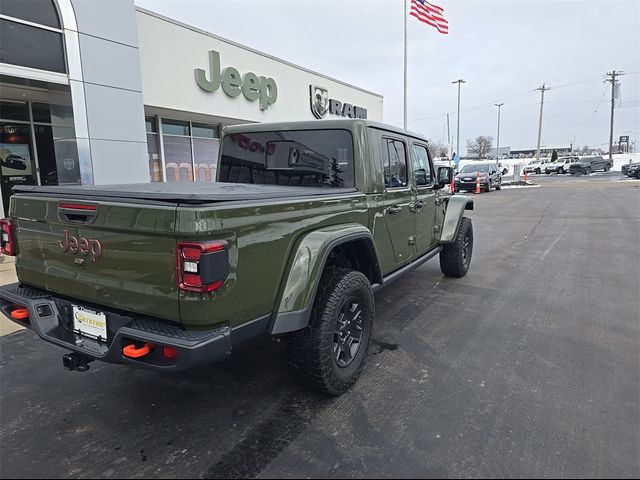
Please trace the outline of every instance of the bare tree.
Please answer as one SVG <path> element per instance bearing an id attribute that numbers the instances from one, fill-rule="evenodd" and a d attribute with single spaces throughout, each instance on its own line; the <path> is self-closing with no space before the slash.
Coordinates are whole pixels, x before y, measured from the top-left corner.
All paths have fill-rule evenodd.
<path id="1" fill-rule="evenodd" d="M 429 152 L 432 158 L 443 157 L 448 157 L 448 147 L 440 143 L 429 140 L 428 145 Z"/>
<path id="2" fill-rule="evenodd" d="M 468 139 L 466 142 L 467 151 L 469 155 L 478 159 L 481 160 L 487 157 L 492 147 L 493 137 L 489 136 L 478 136 L 475 140 Z"/>
<path id="3" fill-rule="evenodd" d="M 588 154 L 590 151 L 590 147 L 588 145 L 584 145 L 580 151 L 580 152 L 584 154 Z"/>

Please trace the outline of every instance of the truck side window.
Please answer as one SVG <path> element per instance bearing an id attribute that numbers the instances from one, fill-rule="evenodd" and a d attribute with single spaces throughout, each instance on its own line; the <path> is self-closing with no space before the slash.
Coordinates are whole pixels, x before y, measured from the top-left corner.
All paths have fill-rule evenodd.
<path id="1" fill-rule="evenodd" d="M 417 186 L 421 186 L 430 185 L 432 182 L 432 174 L 429 162 L 428 151 L 426 147 L 419 145 L 413 145 L 412 148 L 413 155 L 412 156 L 413 171 L 415 176 Z"/>
<path id="2" fill-rule="evenodd" d="M 386 188 L 398 188 L 407 186 L 407 165 L 405 143 L 400 140 L 384 137 L 382 137 L 382 143 L 383 165 L 384 169 L 385 185 Z"/>

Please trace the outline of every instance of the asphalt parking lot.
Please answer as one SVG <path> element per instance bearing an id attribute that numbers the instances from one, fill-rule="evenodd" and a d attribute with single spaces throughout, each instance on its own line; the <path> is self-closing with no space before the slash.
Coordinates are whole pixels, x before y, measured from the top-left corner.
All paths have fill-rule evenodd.
<path id="1" fill-rule="evenodd" d="M 640 181 L 624 180 L 615 173 L 584 177 L 536 176 L 541 188 L 509 189 L 475 196 L 475 246 L 470 273 L 461 280 L 444 279 L 436 259 L 377 295 L 376 334 L 369 363 L 355 389 L 337 400 L 321 397 L 298 387 L 287 375 L 283 344 L 264 339 L 245 345 L 223 363 L 180 374 L 160 374 L 127 367 L 93 363 L 89 373 L 70 373 L 61 369 L 62 350 L 39 340 L 28 330 L 0 338 L 0 477 L 205 477 L 317 478 L 414 477 L 640 477 L 640 334 Z"/>

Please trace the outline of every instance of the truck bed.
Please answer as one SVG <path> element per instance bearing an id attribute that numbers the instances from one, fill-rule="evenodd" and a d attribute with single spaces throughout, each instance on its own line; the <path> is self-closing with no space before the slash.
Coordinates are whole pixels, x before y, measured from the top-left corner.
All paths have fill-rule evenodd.
<path id="1" fill-rule="evenodd" d="M 255 201 L 269 199 L 304 197 L 347 194 L 357 192 L 356 188 L 328 188 L 228 183 L 196 182 L 160 182 L 156 183 L 114 185 L 58 186 L 38 186 L 22 185 L 14 187 L 14 192 L 21 193 L 51 194 L 57 196 L 77 197 L 81 199 L 98 198 L 121 198 L 195 204 L 216 202 L 239 201 Z"/>

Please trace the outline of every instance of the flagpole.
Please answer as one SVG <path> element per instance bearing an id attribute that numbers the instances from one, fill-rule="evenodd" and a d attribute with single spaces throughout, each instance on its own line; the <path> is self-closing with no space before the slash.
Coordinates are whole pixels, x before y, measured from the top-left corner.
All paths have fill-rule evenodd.
<path id="1" fill-rule="evenodd" d="M 407 129 L 407 0 L 403 0 L 404 6 L 404 121 L 403 125 L 405 130 Z"/>

